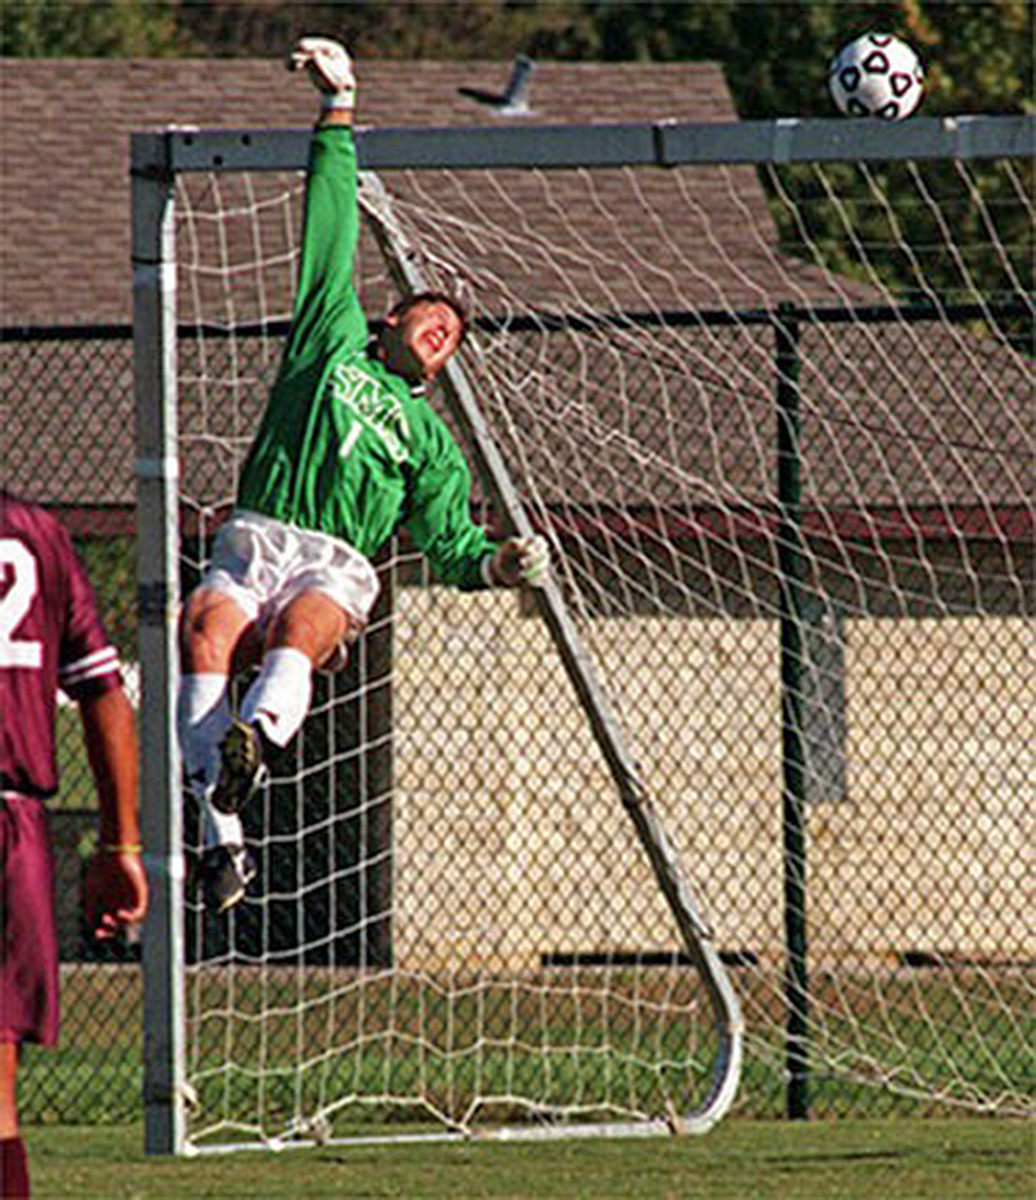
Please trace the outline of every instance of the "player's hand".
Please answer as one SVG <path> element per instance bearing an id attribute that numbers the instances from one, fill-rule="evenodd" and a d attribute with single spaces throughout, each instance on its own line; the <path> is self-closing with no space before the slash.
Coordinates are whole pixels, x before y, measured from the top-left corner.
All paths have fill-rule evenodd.
<path id="1" fill-rule="evenodd" d="M 501 586 L 512 587 L 522 584 L 538 588 L 544 587 L 549 576 L 550 564 L 550 554 L 548 544 L 543 537 L 536 535 L 528 537 L 513 537 L 500 544 L 494 553 L 490 568 L 492 579 Z"/>
<path id="2" fill-rule="evenodd" d="M 351 109 L 354 105 L 356 85 L 351 58 L 343 46 L 337 42 L 324 37 L 303 37 L 296 44 L 289 57 L 288 68 L 295 71 L 305 69 L 314 85 L 323 93 L 325 106 Z"/>
<path id="3" fill-rule="evenodd" d="M 142 859 L 139 853 L 114 853 L 101 849 L 92 858 L 87 869 L 84 891 L 87 922 L 96 939 L 105 940 L 114 937 L 120 928 L 143 921 L 148 903 L 148 885 Z"/>

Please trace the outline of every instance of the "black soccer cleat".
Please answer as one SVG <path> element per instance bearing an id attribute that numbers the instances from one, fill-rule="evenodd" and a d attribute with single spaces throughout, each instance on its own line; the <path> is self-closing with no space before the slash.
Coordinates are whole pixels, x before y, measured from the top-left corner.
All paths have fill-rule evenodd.
<path id="1" fill-rule="evenodd" d="M 206 849 L 201 857 L 200 870 L 202 897 L 205 908 L 216 913 L 224 913 L 239 903 L 245 896 L 248 885 L 257 875 L 257 865 L 253 856 L 246 848 L 235 845 L 216 845 Z"/>
<path id="2" fill-rule="evenodd" d="M 263 760 L 263 751 L 261 735 L 255 726 L 240 720 L 234 720 L 221 743 L 221 763 L 219 776 L 210 800 L 213 808 L 224 814 L 237 814 L 265 778 L 266 770 Z"/>

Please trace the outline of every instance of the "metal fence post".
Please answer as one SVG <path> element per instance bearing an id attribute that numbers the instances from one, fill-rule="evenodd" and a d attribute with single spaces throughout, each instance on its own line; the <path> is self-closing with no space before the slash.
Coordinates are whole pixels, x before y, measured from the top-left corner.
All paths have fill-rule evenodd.
<path id="1" fill-rule="evenodd" d="M 783 303 L 777 307 L 774 325 L 776 339 L 778 492 L 779 512 L 778 548 L 780 579 L 782 751 L 782 799 L 786 952 L 785 989 L 786 1005 L 787 1116 L 803 1120 L 808 1114 L 808 1002 L 804 804 L 805 800 L 803 614 L 805 588 L 801 504 L 801 428 L 799 378 L 799 323 L 794 305 Z"/>

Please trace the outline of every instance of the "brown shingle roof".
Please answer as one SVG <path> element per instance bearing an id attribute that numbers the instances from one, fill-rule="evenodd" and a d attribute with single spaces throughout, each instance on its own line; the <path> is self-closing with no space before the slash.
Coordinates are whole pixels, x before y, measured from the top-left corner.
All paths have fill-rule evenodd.
<path id="1" fill-rule="evenodd" d="M 0 261 L 3 267 L 0 323 L 116 322 L 130 317 L 128 144 L 130 132 L 168 126 L 307 128 L 315 115 L 314 92 L 304 77 L 290 77 L 279 62 L 242 60 L 202 61 L 42 60 L 0 59 Z M 732 120 L 737 117 L 718 66 L 711 64 L 664 65 L 542 64 L 537 65 L 532 92 L 533 112 L 522 123 L 639 121 L 671 116 L 694 121 Z M 407 63 L 360 62 L 359 123 L 378 126 L 478 125 L 492 121 L 485 108 L 457 94 L 458 86 L 472 83 L 492 88 L 505 82 L 509 64 L 496 62 Z"/>

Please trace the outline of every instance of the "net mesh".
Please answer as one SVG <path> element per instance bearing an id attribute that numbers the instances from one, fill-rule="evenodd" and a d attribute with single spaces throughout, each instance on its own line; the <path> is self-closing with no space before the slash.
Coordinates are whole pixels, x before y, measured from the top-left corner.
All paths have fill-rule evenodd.
<path id="1" fill-rule="evenodd" d="M 385 175 L 400 226 L 431 281 L 459 293 L 476 319 L 462 362 L 533 523 L 550 538 L 559 585 L 741 994 L 748 1029 L 740 1110 L 764 1115 L 782 1109 L 786 1017 L 781 644 L 789 500 L 780 490 L 777 401 L 791 384 L 801 423 L 796 497 L 801 659 L 795 683 L 803 761 L 812 1098 L 819 1114 L 946 1104 L 1009 1113 L 1030 1111 L 1033 943 L 1025 919 L 1032 733 L 1032 544 L 1031 205 L 1022 163 L 995 163 L 553 171 L 408 172 Z M 656 1118 L 698 1101 L 716 1048 L 710 1010 L 545 628 L 526 601 L 511 593 L 464 595 L 439 587 L 402 536 L 382 554 L 380 606 L 346 673 L 319 681 L 312 716 L 245 819 L 262 867 L 256 891 L 228 921 L 206 917 L 189 894 L 188 1074 L 198 1093 L 193 1139 L 338 1135 L 363 1122 L 432 1122 L 452 1129 L 501 1120 Z M 181 500 L 185 587 L 198 577 L 276 368 L 296 263 L 302 182 L 297 176 L 186 176 L 178 182 Z M 365 236 L 360 251 L 360 297 L 373 315 L 394 297 L 382 259 Z M 479 484 L 472 505 L 493 528 L 501 519 Z"/>

